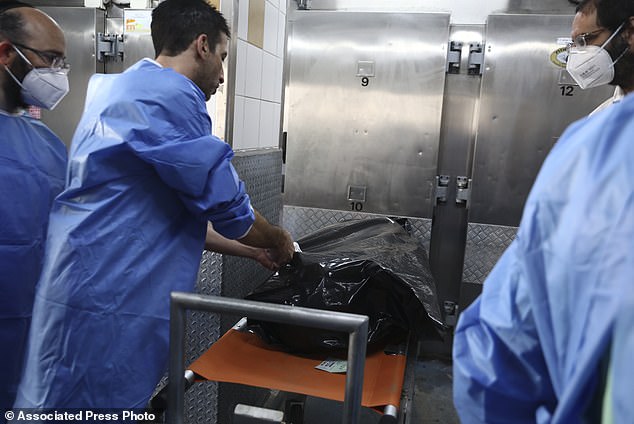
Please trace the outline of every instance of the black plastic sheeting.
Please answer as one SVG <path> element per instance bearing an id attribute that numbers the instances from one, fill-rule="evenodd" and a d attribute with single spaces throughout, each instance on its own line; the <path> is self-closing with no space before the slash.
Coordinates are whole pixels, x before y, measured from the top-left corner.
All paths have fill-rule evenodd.
<path id="1" fill-rule="evenodd" d="M 251 300 L 367 315 L 369 319 L 368 348 L 404 341 L 410 330 L 418 333 L 419 338 L 440 339 L 444 330 L 436 290 L 435 281 L 430 271 L 427 252 L 421 244 L 408 233 L 409 222 L 405 219 L 373 218 L 357 221 L 349 221 L 329 226 L 297 241 L 303 252 L 297 252 L 292 261 L 246 297 Z M 283 345 L 288 351 L 308 353 L 347 349 L 348 334 L 291 325 L 249 320 L 250 328 L 271 343 Z"/>

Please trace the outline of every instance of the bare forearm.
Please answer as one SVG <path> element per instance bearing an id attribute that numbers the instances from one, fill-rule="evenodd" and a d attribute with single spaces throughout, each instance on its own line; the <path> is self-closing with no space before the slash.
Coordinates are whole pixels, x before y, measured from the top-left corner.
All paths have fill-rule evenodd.
<path id="1" fill-rule="evenodd" d="M 238 240 L 242 243 L 251 246 L 265 248 L 273 248 L 278 247 L 285 242 L 286 232 L 280 227 L 272 225 L 255 209 L 254 212 L 256 218 L 251 230 L 242 238 Z"/>
<path id="2" fill-rule="evenodd" d="M 205 244 L 205 249 L 219 253 L 250 258 L 255 258 L 258 253 L 258 249 L 244 244 L 236 240 L 231 240 L 224 237 L 215 231 L 210 223 L 208 223 Z"/>
<path id="3" fill-rule="evenodd" d="M 274 247 L 270 249 L 250 246 L 244 244 L 236 240 L 231 240 L 226 238 L 215 231 L 212 224 L 208 223 L 204 249 L 223 254 L 248 258 L 255 260 L 264 267 L 270 270 L 276 270 L 282 265 L 290 260 L 286 255 L 279 252 L 285 248 Z"/>
<path id="4" fill-rule="evenodd" d="M 256 247 L 265 248 L 270 259 L 280 266 L 289 262 L 292 258 L 294 251 L 292 238 L 288 232 L 277 226 L 272 225 L 254 209 L 256 219 L 251 229 L 244 237 L 239 240 L 241 243 Z"/>

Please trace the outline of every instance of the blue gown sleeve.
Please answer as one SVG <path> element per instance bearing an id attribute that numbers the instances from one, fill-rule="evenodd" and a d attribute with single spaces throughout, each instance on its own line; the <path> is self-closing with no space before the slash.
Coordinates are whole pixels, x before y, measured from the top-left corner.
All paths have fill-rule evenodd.
<path id="1" fill-rule="evenodd" d="M 142 61 L 119 76 L 99 75 L 92 76 L 88 91 L 85 112 L 75 137 L 79 143 L 73 143 L 73 157 L 78 158 L 97 149 L 103 157 L 121 149 L 126 149 L 154 170 L 165 184 L 174 190 L 192 216 L 202 221 L 212 221 L 216 230 L 225 237 L 232 239 L 239 238 L 248 232 L 255 219 L 248 195 L 231 162 L 233 152 L 230 146 L 211 134 L 211 121 L 206 110 L 204 94 L 190 80 L 168 68 L 164 68 Z M 142 167 L 132 163 L 127 169 L 126 174 L 148 172 Z M 90 184 L 86 175 L 82 184 Z M 108 96 L 96 95 L 108 91 Z M 114 153 L 113 157 L 121 157 L 120 153 Z M 162 89 L 156 90 L 159 82 Z M 108 172 L 103 168 L 97 172 Z M 118 163 L 114 167 L 125 166 Z M 115 175 L 122 173 L 118 169 Z"/>
<path id="2" fill-rule="evenodd" d="M 485 282 L 482 295 L 467 309 L 461 314 L 455 333 L 453 352 L 453 367 L 454 379 L 453 388 L 454 404 L 463 423 L 524 423 L 547 422 L 554 405 L 548 405 L 553 398 L 553 389 L 546 377 L 549 373 L 540 347 L 529 294 L 524 282 L 520 244 L 515 240 L 500 259 Z"/>
<path id="3" fill-rule="evenodd" d="M 626 96 L 622 102 L 568 127 L 548 156 L 527 199 L 517 237 L 485 281 L 481 298 L 464 311 L 458 324 L 454 342 L 454 401 L 463 422 L 500 422 L 575 423 L 588 421 L 587 410 L 598 387 L 601 361 L 606 354 L 616 324 L 613 361 L 615 396 L 623 393 L 621 422 L 631 422 L 633 379 L 630 365 L 634 344 L 625 332 L 631 332 L 632 318 L 618 310 L 623 298 L 632 294 L 634 221 L 632 188 L 625 182 L 634 180 L 634 166 L 629 158 L 633 157 L 634 97 Z"/>
<path id="4" fill-rule="evenodd" d="M 136 150 L 143 159 L 151 164 L 164 182 L 176 190 L 185 207 L 195 216 L 202 220 L 213 221 L 215 231 L 230 239 L 236 239 L 246 234 L 255 220 L 254 214 L 244 184 L 238 176 L 231 162 L 233 152 L 229 145 L 212 136 L 205 136 L 195 139 L 152 146 L 144 144 L 134 144 Z"/>

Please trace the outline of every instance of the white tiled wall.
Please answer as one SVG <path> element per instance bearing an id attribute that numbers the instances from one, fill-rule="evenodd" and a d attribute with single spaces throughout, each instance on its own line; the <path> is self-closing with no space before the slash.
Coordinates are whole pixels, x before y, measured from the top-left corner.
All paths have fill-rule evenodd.
<path id="1" fill-rule="evenodd" d="M 262 72 L 261 87 L 261 99 L 270 102 L 274 101 L 276 96 L 276 73 L 277 69 L 276 65 L 278 60 L 274 55 L 264 51 L 262 54 L 262 67 L 261 74 Z"/>
<path id="2" fill-rule="evenodd" d="M 247 71 L 243 74 L 246 79 L 245 84 L 245 96 L 251 98 L 261 98 L 261 91 L 263 80 L 262 72 L 263 58 L 263 51 L 257 47 L 252 45 L 247 42 L 242 40 L 238 40 L 238 44 L 245 43 L 247 52 L 245 65 Z M 239 62 L 236 67 L 240 67 Z M 239 81 L 237 85 L 242 84 Z"/>
<path id="3" fill-rule="evenodd" d="M 260 130 L 261 100 L 248 97 L 246 96 L 244 106 L 244 114 L 242 134 L 243 137 L 240 145 L 236 146 L 234 141 L 233 149 L 243 149 L 260 147 L 260 139 L 263 138 Z"/>
<path id="4" fill-rule="evenodd" d="M 238 0 L 238 10 L 236 74 L 233 132 L 232 143 L 234 149 L 277 147 L 279 143 L 284 47 L 286 24 L 286 0 L 265 0 L 263 44 L 262 49 L 248 42 L 249 12 L 249 0 Z"/>
<path id="5" fill-rule="evenodd" d="M 266 1 L 265 6 L 264 29 L 263 49 L 267 52 L 275 54 L 277 51 L 278 23 L 279 17 L 278 18 L 279 10 L 268 1 Z"/>
<path id="6" fill-rule="evenodd" d="M 248 24 L 248 20 L 249 0 L 238 0 L 238 14 L 239 18 L 238 23 L 238 37 L 243 40 L 247 40 Z"/>

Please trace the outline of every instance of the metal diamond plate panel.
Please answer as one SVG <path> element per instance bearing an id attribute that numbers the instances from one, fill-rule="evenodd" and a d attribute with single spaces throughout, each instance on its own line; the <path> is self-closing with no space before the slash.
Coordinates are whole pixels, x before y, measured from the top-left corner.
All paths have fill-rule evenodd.
<path id="1" fill-rule="evenodd" d="M 266 149 L 250 151 L 238 151 L 232 161 L 236 170 L 245 184 L 253 206 L 270 222 L 276 224 L 281 222 L 282 202 L 281 188 L 282 180 L 281 172 L 282 166 L 282 152 L 278 149 Z M 237 298 L 243 298 L 271 275 L 271 272 L 262 267 L 257 263 L 249 259 L 232 257 L 226 257 L 222 269 L 223 286 L 222 287 L 222 296 Z M 223 316 L 221 326 L 223 332 L 229 329 L 240 317 Z"/>
<path id="2" fill-rule="evenodd" d="M 192 311 L 188 314 L 186 345 L 186 362 L 190 363 L 206 351 L 220 336 L 219 323 L 219 319 L 215 314 L 205 313 L 197 311 Z M 215 253 L 204 251 L 201 260 L 196 289 L 197 293 L 209 295 L 219 295 L 221 292 L 221 269 L 223 261 L 222 255 Z"/>
<path id="3" fill-rule="evenodd" d="M 186 364 L 191 363 L 209 348 L 220 337 L 220 318 L 216 315 L 192 310 L 188 315 L 186 334 Z M 214 381 L 203 384 L 197 383 L 185 393 L 185 422 L 189 424 L 215 423 L 217 418 L 218 386 Z M 202 294 L 217 295 L 221 292 L 221 279 L 222 255 L 210 252 L 203 252 L 195 291 Z M 167 375 L 165 375 L 157 386 L 156 393 L 167 385 Z"/>
<path id="4" fill-rule="evenodd" d="M 186 342 L 186 364 L 191 363 L 208 349 L 220 337 L 220 319 L 218 315 L 196 311 L 191 311 L 188 316 Z M 214 382 L 199 384 L 195 384 L 186 392 L 185 401 L 185 422 L 190 424 L 216 423 L 217 415 L 218 393 L 218 384 Z M 203 252 L 196 289 L 198 294 L 219 295 L 221 291 L 221 269 L 223 261 L 222 255 L 210 252 Z"/>
<path id="5" fill-rule="evenodd" d="M 469 223 L 468 228 L 463 275 L 463 281 L 475 283 L 483 283 L 487 276 L 502 254 L 514 239 L 517 231 L 517 227 L 492 225 L 473 223 Z"/>
<path id="6" fill-rule="evenodd" d="M 283 226 L 290 232 L 294 239 L 298 239 L 322 228 L 345 220 L 358 219 L 365 219 L 384 215 L 346 211 L 290 206 L 284 206 L 283 211 Z M 425 247 L 429 252 L 429 245 L 431 234 L 431 219 L 417 218 L 408 217 L 411 227 L 412 236 L 418 239 Z"/>
<path id="7" fill-rule="evenodd" d="M 251 198 L 252 205 L 270 222 L 275 224 L 279 224 L 281 218 L 282 204 L 281 192 L 282 184 L 282 152 L 278 149 L 262 149 L 264 150 L 242 151 L 236 152 L 232 162 L 238 174 L 245 184 L 247 191 Z"/>
<path id="8" fill-rule="evenodd" d="M 276 224 L 280 222 L 282 208 L 281 187 L 282 179 L 281 174 L 282 156 L 278 148 L 246 152 L 237 152 L 232 162 L 240 177 L 244 182 L 254 207 L 271 222 Z M 197 293 L 242 298 L 271 275 L 272 273 L 251 260 L 226 256 L 204 251 L 201 260 L 196 289 Z M 185 394 L 185 422 L 189 424 L 202 424 L 227 423 L 231 422 L 231 407 L 236 399 L 252 399 L 260 394 L 263 390 L 239 386 L 231 387 L 213 382 L 195 383 Z M 186 363 L 189 364 L 203 353 L 229 328 L 237 321 L 239 317 L 231 317 L 195 311 L 191 311 L 188 316 L 186 340 Z M 168 379 L 164 377 L 157 387 L 157 391 L 166 385 Z"/>
<path id="9" fill-rule="evenodd" d="M 251 199 L 252 205 L 270 222 L 276 224 L 281 223 L 282 205 L 282 196 L 281 192 L 282 182 L 282 153 L 278 148 L 261 150 L 237 152 L 232 162 L 239 175 L 244 182 Z M 271 273 L 252 260 L 227 256 L 222 262 L 222 295 L 228 297 L 243 298 L 256 287 L 268 279 Z M 218 396 L 217 422 L 222 424 L 231 422 L 231 413 L 236 402 L 243 402 L 253 404 L 253 399 L 261 397 L 264 389 L 222 383 L 219 387 Z M 220 327 L 223 334 L 242 317 L 223 315 L 221 319 Z"/>
<path id="10" fill-rule="evenodd" d="M 200 382 L 193 385 L 185 394 L 185 424 L 209 424 L 218 422 L 217 418 L 218 390 L 219 384 L 215 382 Z"/>

